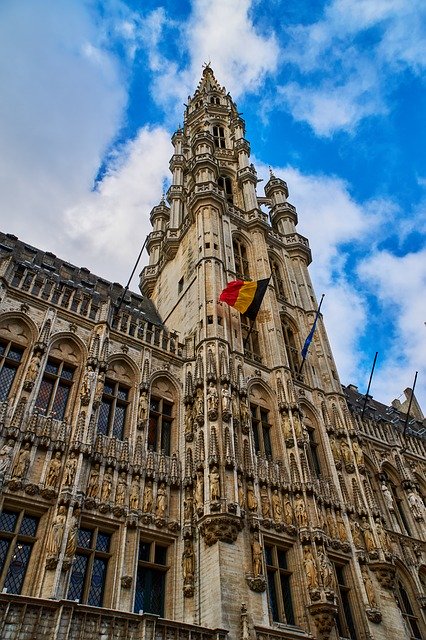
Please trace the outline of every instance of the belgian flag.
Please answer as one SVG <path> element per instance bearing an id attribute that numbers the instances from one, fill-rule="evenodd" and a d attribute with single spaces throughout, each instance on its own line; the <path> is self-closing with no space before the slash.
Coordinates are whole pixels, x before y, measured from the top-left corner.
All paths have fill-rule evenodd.
<path id="1" fill-rule="evenodd" d="M 256 281 L 247 281 L 237 280 L 229 282 L 220 295 L 219 300 L 235 308 L 242 314 L 254 321 L 258 312 L 271 277 Z"/>

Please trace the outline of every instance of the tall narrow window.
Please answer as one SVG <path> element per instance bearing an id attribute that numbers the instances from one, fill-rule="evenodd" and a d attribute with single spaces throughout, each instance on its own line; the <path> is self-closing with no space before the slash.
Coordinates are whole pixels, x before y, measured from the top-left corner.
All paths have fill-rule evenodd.
<path id="1" fill-rule="evenodd" d="M 226 176 L 220 176 L 218 179 L 218 184 L 219 188 L 225 192 L 225 196 L 227 200 L 230 204 L 233 204 L 233 198 L 232 183 L 230 178 Z"/>
<path id="2" fill-rule="evenodd" d="M 113 436 L 121 440 L 124 438 L 126 420 L 129 403 L 129 388 L 117 382 L 106 378 L 104 386 L 101 404 L 99 410 L 98 423 L 97 428 L 98 432 L 108 436 Z"/>
<path id="3" fill-rule="evenodd" d="M 335 564 L 335 571 L 338 594 L 338 613 L 336 621 L 339 633 L 339 635 L 352 640 L 356 640 L 357 638 L 352 612 L 350 598 L 350 587 L 346 584 L 344 566 Z"/>
<path id="4" fill-rule="evenodd" d="M 134 611 L 138 613 L 140 611 L 151 613 L 164 617 L 165 592 L 166 573 L 168 569 L 167 560 L 167 546 L 161 544 L 157 542 L 151 541 L 141 540 L 139 548 Z"/>
<path id="5" fill-rule="evenodd" d="M 241 315 L 241 322 L 242 336 L 244 347 L 244 351 L 247 358 L 252 360 L 256 362 L 261 362 L 260 348 L 259 344 L 258 331 L 255 327 L 257 323 L 254 323 L 254 327 L 252 329 L 253 321 L 248 319 L 246 316 Z"/>
<path id="6" fill-rule="evenodd" d="M 273 621 L 294 625 L 295 621 L 291 590 L 291 583 L 292 575 L 288 568 L 288 553 L 286 549 L 271 545 L 265 544 L 265 551 L 266 569 L 268 585 L 268 592 L 270 608 Z"/>
<path id="7" fill-rule="evenodd" d="M 213 126 L 213 135 L 215 146 L 218 148 L 225 148 L 226 146 L 225 139 L 225 135 L 224 128 L 221 126 Z"/>
<path id="8" fill-rule="evenodd" d="M 246 248 L 243 242 L 237 238 L 233 238 L 233 245 L 234 257 L 235 269 L 237 278 L 240 278 L 244 280 L 250 279 L 249 272 L 249 265 Z"/>
<path id="9" fill-rule="evenodd" d="M 8 397 L 24 352 L 24 348 L 7 341 L 2 340 L 0 343 L 0 401 L 5 401 Z"/>
<path id="10" fill-rule="evenodd" d="M 167 455 L 170 455 L 173 406 L 173 403 L 163 398 L 155 397 L 151 397 L 150 406 L 148 438 L 148 447 L 158 452 L 163 452 Z"/>
<path id="11" fill-rule="evenodd" d="M 299 364 L 300 360 L 299 351 L 297 348 L 294 334 L 292 329 L 288 322 L 284 318 L 282 321 L 282 328 L 286 352 L 290 368 L 292 372 L 297 373 L 299 369 Z"/>
<path id="12" fill-rule="evenodd" d="M 24 511 L 17 511 L 4 509 L 0 515 L 0 590 L 7 589 L 8 593 L 21 594 L 25 577 L 29 564 L 32 550 L 35 542 L 39 518 L 29 514 Z"/>
<path id="13" fill-rule="evenodd" d="M 410 640 L 422 640 L 423 637 L 420 630 L 417 617 L 415 614 L 407 592 L 400 581 L 398 581 L 395 595 L 396 595 L 399 606 L 406 625 L 410 632 Z"/>
<path id="14" fill-rule="evenodd" d="M 277 297 L 282 299 L 286 299 L 284 284 L 281 274 L 281 270 L 278 261 L 271 257 L 269 258 L 270 264 L 272 279 L 275 291 Z"/>
<path id="15" fill-rule="evenodd" d="M 252 428 L 254 443 L 256 452 L 269 457 L 272 457 L 272 450 L 270 432 L 271 426 L 269 422 L 269 412 L 264 408 L 258 405 L 252 404 L 250 406 L 251 410 Z"/>
<path id="16" fill-rule="evenodd" d="M 67 599 L 74 600 L 90 605 L 100 607 L 104 606 L 104 595 L 108 564 L 110 558 L 111 534 L 100 530 L 97 528 L 80 528 L 78 532 L 78 537 L 77 548 L 69 585 Z"/>
<path id="17" fill-rule="evenodd" d="M 46 364 L 35 405 L 36 411 L 45 415 L 50 415 L 54 418 L 60 420 L 64 419 L 68 401 L 72 386 L 75 369 L 72 365 L 49 358 Z"/>
<path id="18" fill-rule="evenodd" d="M 307 428 L 308 438 L 309 438 L 308 455 L 308 459 L 311 470 L 317 476 L 321 475 L 321 469 L 317 450 L 318 448 L 318 444 L 315 439 L 315 432 L 313 428 Z"/>

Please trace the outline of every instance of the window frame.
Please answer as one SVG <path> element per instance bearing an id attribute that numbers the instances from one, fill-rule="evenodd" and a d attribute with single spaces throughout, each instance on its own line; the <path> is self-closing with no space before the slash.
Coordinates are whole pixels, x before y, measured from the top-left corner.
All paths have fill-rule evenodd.
<path id="1" fill-rule="evenodd" d="M 158 453 L 164 452 L 164 455 L 171 456 L 171 451 L 175 406 L 175 402 L 169 398 L 153 394 L 150 398 L 149 407 L 149 414 L 147 434 L 147 447 Z M 163 447 L 165 440 L 165 435 L 164 424 L 169 424 L 167 447 Z M 153 402 L 158 402 L 159 411 L 157 411 L 152 408 Z M 164 405 L 171 407 L 169 413 L 164 412 Z M 155 428 L 155 445 L 151 438 Z"/>
<path id="2" fill-rule="evenodd" d="M 281 268 L 276 258 L 270 255 L 269 256 L 269 260 L 272 278 L 272 282 L 275 290 L 276 296 L 278 298 L 285 301 L 288 299 L 285 293 L 285 284 L 284 280 L 282 276 Z"/>
<path id="3" fill-rule="evenodd" d="M 296 340 L 296 333 L 286 317 L 281 317 L 281 325 L 286 353 L 289 367 L 293 375 L 298 375 L 301 361 L 300 358 L 300 354 L 301 350 L 298 348 Z"/>
<path id="4" fill-rule="evenodd" d="M 269 458 L 273 458 L 273 451 L 271 434 L 272 428 L 272 424 L 269 419 L 271 412 L 267 407 L 257 404 L 254 402 L 250 402 L 251 425 L 253 437 L 253 441 L 256 455 L 260 455 Z M 264 419 L 266 415 L 266 420 Z"/>
<path id="5" fill-rule="evenodd" d="M 213 137 L 214 141 L 214 144 L 217 149 L 224 149 L 226 148 L 226 144 L 225 129 L 223 126 L 219 125 L 213 125 L 212 130 Z"/>
<path id="6" fill-rule="evenodd" d="M 75 376 L 77 368 L 74 364 L 49 356 L 46 361 L 44 367 L 43 372 L 37 393 L 34 410 L 44 416 L 48 416 L 54 413 L 52 416 L 54 419 L 65 420 L 67 410 L 72 392 L 72 388 L 75 381 Z M 49 399 L 44 407 L 38 405 L 40 395 L 44 382 L 50 382 L 52 385 L 49 395 Z M 58 399 L 58 389 L 67 389 L 65 404 L 62 405 L 62 409 L 58 416 L 58 411 L 52 412 Z M 62 372 L 67 368 L 72 374 L 70 379 L 62 377 Z M 47 370 L 47 367 L 53 365 L 59 367 L 56 373 Z"/>
<path id="7" fill-rule="evenodd" d="M 267 583 L 268 603 L 272 622 L 295 626 L 296 621 L 291 583 L 293 573 L 288 567 L 288 555 L 291 548 L 266 541 L 264 543 L 264 552 L 265 568 Z M 270 557 L 272 560 L 272 564 L 268 564 L 268 550 L 270 550 Z M 282 566 L 281 558 L 284 554 L 285 566 Z M 278 619 L 273 618 L 276 612 Z M 272 601 L 274 596 L 275 602 Z"/>
<path id="8" fill-rule="evenodd" d="M 131 390 L 130 386 L 122 383 L 121 381 L 106 377 L 104 383 L 101 399 L 98 411 L 97 424 L 96 431 L 108 437 L 114 437 L 119 440 L 123 440 L 126 434 L 127 427 L 130 409 L 130 394 Z M 105 405 L 109 407 L 107 416 L 106 433 L 99 428 L 102 415 L 102 410 Z M 124 408 L 123 416 L 120 420 L 119 433 L 116 426 L 117 408 Z M 108 386 L 113 388 L 112 394 L 106 392 L 105 389 Z M 120 392 L 126 392 L 126 398 L 120 398 Z"/>
<path id="9" fill-rule="evenodd" d="M 234 263 L 236 277 L 245 280 L 250 280 L 249 269 L 249 263 L 247 251 L 247 247 L 244 241 L 237 236 L 233 236 L 232 240 Z"/>
<path id="10" fill-rule="evenodd" d="M 17 378 L 17 373 L 20 366 L 24 360 L 24 358 L 26 347 L 11 340 L 0 337 L 0 345 L 4 346 L 4 350 L 0 357 L 0 401 L 6 401 L 10 396 Z M 9 380 L 7 390 L 5 394 L 2 393 L 2 375 L 4 370 L 6 369 L 13 372 L 10 381 Z M 22 350 L 22 352 L 19 360 L 14 359 L 9 357 L 9 353 L 13 350 L 17 351 Z"/>
<path id="11" fill-rule="evenodd" d="M 168 574 L 171 567 L 170 557 L 172 542 L 160 539 L 152 539 L 141 534 L 139 540 L 137 553 L 134 600 L 133 603 L 133 611 L 138 614 L 141 610 L 144 613 L 149 613 L 165 617 Z M 140 572 L 145 572 L 145 575 L 149 575 L 152 583 L 152 576 L 160 577 L 161 581 L 161 601 L 159 611 L 151 611 L 138 607 L 136 610 L 138 597 L 142 599 L 141 605 L 144 605 L 143 596 L 138 596 L 138 589 Z M 141 559 L 141 544 L 149 545 L 148 559 Z M 157 546 L 165 552 L 164 562 L 158 562 L 157 551 Z"/>
<path id="12" fill-rule="evenodd" d="M 352 640 L 359 640 L 359 636 L 357 635 L 353 607 L 352 597 L 351 593 L 353 590 L 347 582 L 346 577 L 348 570 L 348 565 L 334 561 L 332 561 L 333 566 L 335 581 L 338 606 L 336 621 L 336 626 L 338 631 L 339 637 L 343 637 Z"/>
<path id="13" fill-rule="evenodd" d="M 410 640 L 422 640 L 422 631 L 419 624 L 421 621 L 420 617 L 415 612 L 415 608 L 412 603 L 412 598 L 410 598 L 409 591 L 403 583 L 401 576 L 398 576 L 396 582 L 395 594 L 400 611 L 406 626 L 410 633 Z M 420 635 L 415 635 L 416 633 L 415 629 L 413 629 L 413 623 L 419 634 Z"/>
<path id="14" fill-rule="evenodd" d="M 16 522 L 13 531 L 7 531 L 2 529 L 0 532 L 0 540 L 9 540 L 9 545 L 5 554 L 4 563 L 0 573 L 0 591 L 7 588 L 8 593 L 21 594 L 25 591 L 26 581 L 29 566 L 31 565 L 34 548 L 38 540 L 37 534 L 40 524 L 41 514 L 25 508 L 13 507 L 6 504 L 2 508 L 0 512 L 0 516 L 4 513 L 13 513 L 17 514 Z M 10 588 L 5 586 L 16 549 L 21 549 L 20 544 L 25 545 L 29 545 L 30 549 L 24 570 L 19 591 L 10 591 Z M 20 530 L 25 517 L 35 518 L 37 521 L 34 535 L 21 534 Z"/>

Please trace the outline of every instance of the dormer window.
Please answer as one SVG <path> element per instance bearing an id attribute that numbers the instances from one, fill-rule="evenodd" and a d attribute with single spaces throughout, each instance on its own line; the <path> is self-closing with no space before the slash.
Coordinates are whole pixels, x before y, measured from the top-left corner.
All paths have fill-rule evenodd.
<path id="1" fill-rule="evenodd" d="M 225 135 L 224 128 L 220 126 L 213 126 L 213 135 L 215 146 L 218 148 L 226 148 L 225 139 Z"/>

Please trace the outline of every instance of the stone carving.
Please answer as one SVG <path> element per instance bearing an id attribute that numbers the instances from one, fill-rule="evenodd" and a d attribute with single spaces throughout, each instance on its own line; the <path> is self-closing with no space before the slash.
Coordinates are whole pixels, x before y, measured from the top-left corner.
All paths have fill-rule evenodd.
<path id="1" fill-rule="evenodd" d="M 346 529 L 341 512 L 337 512 L 336 518 L 338 535 L 341 542 L 347 542 L 348 538 Z"/>
<path id="2" fill-rule="evenodd" d="M 77 545 L 78 534 L 79 522 L 81 511 L 77 506 L 73 513 L 72 519 L 68 535 L 65 552 L 65 557 L 69 559 L 73 557 L 76 551 Z"/>
<path id="3" fill-rule="evenodd" d="M 247 399 L 243 396 L 240 401 L 240 420 L 242 432 L 245 434 L 247 434 L 249 430 L 250 418 L 249 410 L 247 402 Z"/>
<path id="4" fill-rule="evenodd" d="M 263 574 L 262 556 L 263 554 L 262 546 L 259 541 L 255 536 L 252 542 L 252 566 L 253 576 L 256 578 Z"/>
<path id="5" fill-rule="evenodd" d="M 127 482 L 127 475 L 124 471 L 120 473 L 117 483 L 117 486 L 115 498 L 115 503 L 120 506 L 124 506 L 126 498 Z"/>
<path id="6" fill-rule="evenodd" d="M 347 443 L 346 439 L 342 439 L 340 447 L 341 449 L 341 454 L 345 465 L 349 465 L 352 464 L 352 458 L 348 442 Z"/>
<path id="7" fill-rule="evenodd" d="M 105 503 L 109 501 L 111 496 L 113 477 L 113 472 L 111 467 L 108 467 L 105 471 L 102 482 L 100 500 Z"/>
<path id="8" fill-rule="evenodd" d="M 364 467 L 364 458 L 362 449 L 358 441 L 354 440 L 352 444 L 352 447 L 356 463 L 360 468 Z"/>
<path id="9" fill-rule="evenodd" d="M 414 490 L 410 490 L 407 497 L 410 508 L 412 512 L 413 516 L 416 520 L 420 521 L 424 519 L 425 506 L 422 498 Z"/>
<path id="10" fill-rule="evenodd" d="M 221 403 L 222 407 L 222 416 L 224 420 L 229 420 L 231 413 L 231 393 L 229 389 L 229 384 L 225 383 L 222 388 L 221 395 L 222 395 L 222 399 Z"/>
<path id="11" fill-rule="evenodd" d="M 229 543 L 233 543 L 237 539 L 238 533 L 243 526 L 239 518 L 230 514 L 226 515 L 221 515 L 213 515 L 205 519 L 200 527 L 200 531 L 206 544 L 210 546 L 219 541 Z"/>
<path id="12" fill-rule="evenodd" d="M 204 403 L 203 390 L 200 388 L 198 388 L 196 393 L 195 404 L 195 414 L 198 424 L 202 424 L 204 420 Z"/>
<path id="13" fill-rule="evenodd" d="M 393 498 L 392 494 L 385 482 L 384 480 L 381 485 L 382 495 L 383 495 L 384 501 L 388 509 L 392 512 L 394 511 L 394 507 Z"/>
<path id="14" fill-rule="evenodd" d="M 337 526 L 332 512 L 331 509 L 327 508 L 326 513 L 327 527 L 329 535 L 332 539 L 338 539 L 338 536 L 339 538 Z"/>
<path id="15" fill-rule="evenodd" d="M 207 392 L 207 403 L 208 415 L 210 419 L 216 419 L 217 415 L 218 407 L 218 394 L 216 386 L 214 382 L 210 382 Z"/>
<path id="16" fill-rule="evenodd" d="M 300 528 L 305 528 L 308 524 L 308 518 L 305 503 L 303 498 L 298 492 L 295 497 L 294 506 L 294 511 L 297 524 Z"/>
<path id="17" fill-rule="evenodd" d="M 338 442 L 334 436 L 330 436 L 329 438 L 333 459 L 337 466 L 337 468 L 341 468 L 341 453 L 340 446 Z"/>
<path id="18" fill-rule="evenodd" d="M 307 579 L 307 585 L 309 590 L 313 590 L 318 589 L 318 573 L 316 563 L 314 558 L 310 547 L 304 547 L 304 564 L 305 572 Z"/>
<path id="19" fill-rule="evenodd" d="M 129 498 L 129 506 L 131 510 L 137 511 L 139 507 L 140 491 L 140 475 L 135 475 L 132 480 Z"/>
<path id="20" fill-rule="evenodd" d="M 10 465 L 13 453 L 14 445 L 14 440 L 8 439 L 4 444 L 0 451 L 0 477 L 4 476 L 8 469 Z"/>
<path id="21" fill-rule="evenodd" d="M 37 352 L 33 354 L 33 355 L 29 364 L 24 384 L 24 388 L 28 391 L 32 389 L 37 378 L 40 367 L 41 359 L 41 353 Z"/>
<path id="22" fill-rule="evenodd" d="M 99 479 L 100 481 L 100 467 L 99 463 L 95 463 L 91 470 L 88 482 L 86 489 L 86 496 L 89 498 L 97 498 L 99 494 L 100 486 Z"/>
<path id="23" fill-rule="evenodd" d="M 66 518 L 66 507 L 62 505 L 58 509 L 56 514 L 52 522 L 51 528 L 48 535 L 46 546 L 48 556 L 48 560 L 57 559 L 61 546 L 65 528 Z M 48 568 L 53 568 L 52 562 Z"/>
<path id="24" fill-rule="evenodd" d="M 293 509 L 290 498 L 289 494 L 285 494 L 284 501 L 284 520 L 285 524 L 289 526 L 293 525 L 294 522 Z"/>
<path id="25" fill-rule="evenodd" d="M 389 537 L 386 531 L 383 527 L 379 519 L 376 522 L 376 531 L 380 544 L 382 548 L 385 553 L 390 553 L 391 551 L 391 546 L 390 542 Z"/>
<path id="26" fill-rule="evenodd" d="M 293 441 L 292 434 L 289 417 L 287 413 L 282 413 L 281 416 L 281 425 L 283 433 L 284 438 L 286 442 L 287 446 Z"/>
<path id="27" fill-rule="evenodd" d="M 365 515 L 362 519 L 362 524 L 361 524 L 363 535 L 365 547 L 368 553 L 372 553 L 376 552 L 376 545 L 371 527 L 366 518 Z"/>
<path id="28" fill-rule="evenodd" d="M 377 603 L 376 596 L 373 584 L 371 579 L 369 575 L 368 569 L 366 565 L 361 565 L 361 571 L 364 584 L 368 601 L 370 608 L 377 609 Z"/>
<path id="29" fill-rule="evenodd" d="M 47 472 L 45 482 L 45 488 L 55 488 L 60 474 L 62 464 L 61 453 L 60 451 L 56 451 L 50 461 Z"/>
<path id="30" fill-rule="evenodd" d="M 256 496 L 255 496 L 253 483 L 252 481 L 248 481 L 247 486 L 247 502 L 246 500 L 248 510 L 252 512 L 257 511 L 258 504 Z"/>
<path id="31" fill-rule="evenodd" d="M 245 603 L 242 603 L 241 608 L 241 640 L 250 640 L 250 633 L 248 623 L 247 607 L 246 607 Z"/>
<path id="32" fill-rule="evenodd" d="M 237 486 L 238 502 L 241 509 L 244 510 L 245 508 L 245 497 L 243 485 L 243 481 L 241 476 L 239 473 L 237 480 Z"/>
<path id="33" fill-rule="evenodd" d="M 96 407 L 101 403 L 104 388 L 105 378 L 105 374 L 104 372 L 100 372 L 97 379 L 95 392 L 94 397 L 94 407 Z"/>
<path id="34" fill-rule="evenodd" d="M 138 405 L 138 426 L 141 430 L 144 427 L 148 416 L 148 395 L 146 390 L 142 390 L 140 394 Z"/>
<path id="35" fill-rule="evenodd" d="M 142 509 L 144 513 L 151 513 L 153 506 L 153 486 L 151 480 L 147 480 L 145 484 L 143 500 L 143 505 Z"/>
<path id="36" fill-rule="evenodd" d="M 232 407 L 232 412 L 233 420 L 235 424 L 238 424 L 240 420 L 240 409 L 238 397 L 236 391 L 232 391 L 231 401 Z"/>
<path id="37" fill-rule="evenodd" d="M 320 569 L 323 586 L 326 591 L 334 591 L 334 571 L 331 562 L 327 556 L 321 548 L 318 552 L 318 558 Z"/>
<path id="38" fill-rule="evenodd" d="M 319 602 L 321 603 L 316 603 L 309 606 L 309 610 L 314 619 L 321 640 L 326 640 L 330 634 L 335 625 L 335 620 L 337 613 L 337 606 L 334 604 L 326 602 Z"/>
<path id="39" fill-rule="evenodd" d="M 260 501 L 261 507 L 262 517 L 266 519 L 270 517 L 270 506 L 269 495 L 267 486 L 263 484 L 260 488 Z"/>
<path id="40" fill-rule="evenodd" d="M 193 497 L 192 488 L 188 486 L 185 488 L 184 511 L 184 520 L 187 521 L 192 521 L 193 513 L 193 509 L 194 499 Z"/>
<path id="41" fill-rule="evenodd" d="M 184 549 L 182 557 L 183 588 L 185 598 L 186 597 L 192 597 L 194 593 L 194 583 L 195 561 L 195 557 L 194 553 L 192 540 L 186 539 L 184 545 Z"/>
<path id="42" fill-rule="evenodd" d="M 350 525 L 353 540 L 356 548 L 360 549 L 364 548 L 364 544 L 362 531 L 360 526 L 354 514 L 351 514 L 349 523 Z"/>
<path id="43" fill-rule="evenodd" d="M 190 404 L 186 407 L 185 418 L 185 439 L 189 442 L 193 440 L 193 433 L 194 429 L 193 410 Z"/>
<path id="44" fill-rule="evenodd" d="M 81 403 L 85 405 L 89 404 L 90 398 L 95 376 L 96 375 L 92 365 L 89 364 L 86 368 L 84 374 L 80 393 Z"/>
<path id="45" fill-rule="evenodd" d="M 78 461 L 75 452 L 71 451 L 66 462 L 64 472 L 63 485 L 66 487 L 70 487 L 73 485 Z"/>
<path id="46" fill-rule="evenodd" d="M 219 472 L 217 466 L 213 466 L 210 472 L 210 496 L 212 501 L 219 500 L 221 495 L 220 490 L 220 479 Z"/>
<path id="47" fill-rule="evenodd" d="M 157 490 L 156 505 L 156 516 L 159 518 L 164 518 L 167 510 L 167 492 L 165 482 L 161 482 Z"/>
<path id="48" fill-rule="evenodd" d="M 272 503 L 272 515 L 274 522 L 278 524 L 282 522 L 283 510 L 281 497 L 277 489 L 275 488 L 272 493 L 271 501 Z"/>
<path id="49" fill-rule="evenodd" d="M 12 479 L 22 479 L 25 475 L 27 471 L 29 463 L 30 457 L 30 442 L 25 442 L 23 446 L 20 450 L 16 461 L 13 467 L 12 472 Z"/>
<path id="50" fill-rule="evenodd" d="M 195 493 L 194 497 L 196 510 L 202 509 L 204 505 L 204 476 L 202 470 L 197 473 L 195 488 Z"/>

